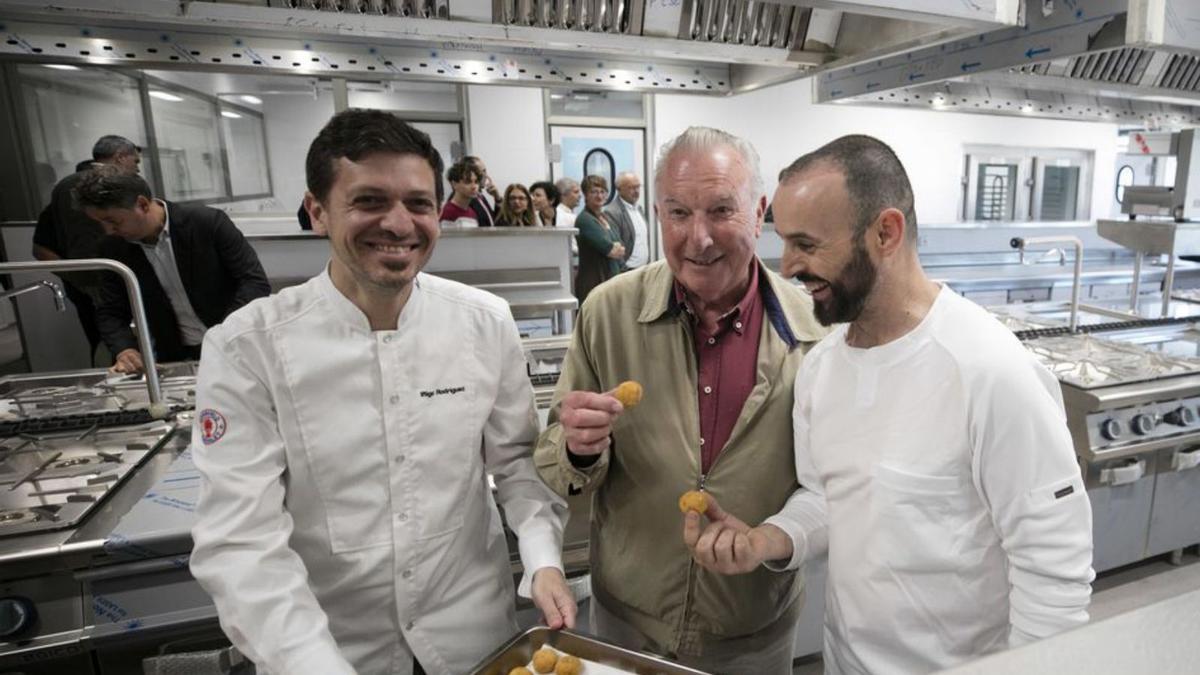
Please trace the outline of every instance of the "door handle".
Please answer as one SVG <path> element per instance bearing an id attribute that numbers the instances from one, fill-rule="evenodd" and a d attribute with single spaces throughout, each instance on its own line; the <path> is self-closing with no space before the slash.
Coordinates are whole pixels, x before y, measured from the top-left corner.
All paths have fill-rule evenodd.
<path id="1" fill-rule="evenodd" d="M 1143 477 L 1145 473 L 1145 461 L 1138 459 L 1131 463 L 1127 463 L 1120 466 L 1114 466 L 1102 469 L 1100 476 L 1100 481 L 1102 484 L 1114 486 L 1122 485 L 1134 482 Z"/>
<path id="2" fill-rule="evenodd" d="M 1173 456 L 1172 467 L 1174 471 L 1179 472 L 1195 468 L 1200 465 L 1200 447 L 1178 451 Z"/>

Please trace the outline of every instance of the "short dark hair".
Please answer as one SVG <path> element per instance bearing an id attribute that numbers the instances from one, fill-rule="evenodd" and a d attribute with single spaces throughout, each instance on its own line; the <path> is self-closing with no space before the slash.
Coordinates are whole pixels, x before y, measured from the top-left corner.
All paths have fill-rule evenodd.
<path id="1" fill-rule="evenodd" d="M 101 161 L 108 160 L 122 153 L 136 153 L 141 151 L 141 148 L 128 139 L 118 135 L 105 135 L 96 141 L 92 149 L 92 156 L 95 161 Z"/>
<path id="2" fill-rule="evenodd" d="M 530 194 L 538 189 L 542 189 L 552 206 L 557 207 L 561 201 L 559 192 L 553 183 L 546 181 L 538 181 L 529 186 Z"/>
<path id="3" fill-rule="evenodd" d="M 444 187 L 440 178 L 444 169 L 441 157 L 427 134 L 409 125 L 394 114 L 378 110 L 351 109 L 335 114 L 318 134 L 310 146 L 306 159 L 306 180 L 308 189 L 321 203 L 326 200 L 336 177 L 336 161 L 343 157 L 351 161 L 357 161 L 368 155 L 379 152 L 416 155 L 426 160 L 433 171 L 436 197 L 439 204 L 443 200 Z"/>
<path id="4" fill-rule="evenodd" d="M 153 198 L 151 188 L 141 176 L 126 174 L 117 167 L 110 165 L 101 165 L 84 173 L 73 189 L 73 195 L 77 207 L 81 209 L 90 207 L 97 209 L 120 208 L 131 208 L 137 203 L 138 197 Z"/>
<path id="5" fill-rule="evenodd" d="M 468 180 L 472 175 L 478 180 L 479 176 L 478 171 L 472 166 L 464 160 L 460 160 L 452 165 L 447 171 L 447 179 L 451 182 L 463 182 Z"/>
<path id="6" fill-rule="evenodd" d="M 917 224 L 912 187 L 904 167 L 892 149 L 880 140 L 866 135 L 848 135 L 837 139 L 797 159 L 779 174 L 779 184 L 785 184 L 818 165 L 828 163 L 836 167 L 843 175 L 847 192 L 856 212 L 854 235 L 856 239 L 860 238 L 883 209 L 896 208 L 904 214 L 906 222 L 906 239 L 915 244 L 917 237 Z"/>

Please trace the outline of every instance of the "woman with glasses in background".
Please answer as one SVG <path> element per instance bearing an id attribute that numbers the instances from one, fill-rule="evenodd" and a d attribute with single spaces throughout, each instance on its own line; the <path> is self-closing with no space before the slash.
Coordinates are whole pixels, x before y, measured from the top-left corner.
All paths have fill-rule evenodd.
<path id="1" fill-rule="evenodd" d="M 584 196 L 584 208 L 576 218 L 575 227 L 580 231 L 576 236 L 579 252 L 579 264 L 575 285 L 575 293 L 581 305 L 591 290 L 605 281 L 617 275 L 624 251 L 618 231 L 609 221 L 602 210 L 608 194 L 607 182 L 602 176 L 590 175 L 585 177 L 580 186 Z"/>
<path id="2" fill-rule="evenodd" d="M 497 221 L 497 226 L 522 227 L 536 226 L 529 190 L 523 185 L 515 182 L 506 188 Z"/>

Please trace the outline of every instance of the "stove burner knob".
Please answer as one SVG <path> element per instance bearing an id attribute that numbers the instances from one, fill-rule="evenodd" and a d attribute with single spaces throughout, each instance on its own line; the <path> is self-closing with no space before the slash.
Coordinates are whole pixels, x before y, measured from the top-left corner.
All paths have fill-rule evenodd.
<path id="1" fill-rule="evenodd" d="M 1103 421 L 1100 426 L 1101 435 L 1106 439 L 1110 441 L 1118 440 L 1124 434 L 1124 429 L 1120 420 L 1114 418 L 1110 418 Z"/>
<path id="2" fill-rule="evenodd" d="M 1136 414 L 1131 421 L 1131 425 L 1135 433 L 1139 435 L 1147 435 L 1153 431 L 1155 424 L 1154 420 L 1149 414 Z"/>
<path id="3" fill-rule="evenodd" d="M 37 611 L 32 601 L 27 598 L 18 596 L 0 597 L 0 639 L 7 639 L 19 636 L 33 626 L 37 619 Z"/>
<path id="4" fill-rule="evenodd" d="M 1171 411 L 1164 415 L 1164 420 L 1168 423 L 1179 426 L 1184 427 L 1192 426 L 1196 421 L 1196 414 L 1191 408 L 1184 406 Z"/>

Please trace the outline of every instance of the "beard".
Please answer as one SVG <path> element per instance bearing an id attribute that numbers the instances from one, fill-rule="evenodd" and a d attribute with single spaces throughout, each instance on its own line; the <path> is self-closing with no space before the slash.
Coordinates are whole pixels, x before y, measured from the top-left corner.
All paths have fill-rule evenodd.
<path id="1" fill-rule="evenodd" d="M 817 301 L 814 297 L 814 315 L 822 325 L 827 326 L 837 323 L 851 323 L 859 317 L 876 282 L 877 270 L 860 238 L 855 241 L 851 259 L 843 268 L 836 279 L 828 280 L 829 288 L 829 300 L 825 302 Z M 797 280 L 821 282 L 827 280 L 805 275 L 797 275 Z"/>

